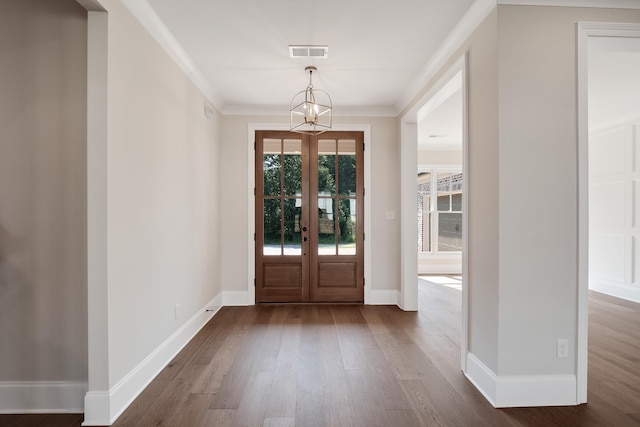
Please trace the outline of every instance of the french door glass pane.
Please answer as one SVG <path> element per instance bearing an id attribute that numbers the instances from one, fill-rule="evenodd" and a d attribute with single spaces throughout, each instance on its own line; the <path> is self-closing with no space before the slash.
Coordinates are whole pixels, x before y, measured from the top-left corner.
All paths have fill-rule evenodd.
<path id="1" fill-rule="evenodd" d="M 335 172 L 336 156 L 336 141 L 332 139 L 322 139 L 318 141 L 318 195 L 323 196 L 334 195 L 336 190 L 336 176 Z"/>
<path id="2" fill-rule="evenodd" d="M 356 190 L 356 140 L 338 140 L 338 169 L 337 176 L 339 191 L 339 195 L 346 195 L 355 196 Z"/>
<path id="3" fill-rule="evenodd" d="M 335 204 L 333 199 L 329 198 L 318 198 L 318 240 L 318 255 L 336 255 L 335 223 Z"/>
<path id="4" fill-rule="evenodd" d="M 280 139 L 263 139 L 263 175 L 264 195 L 279 195 L 281 188 L 281 157 L 282 147 Z"/>
<path id="5" fill-rule="evenodd" d="M 284 177 L 284 195 L 295 195 L 301 193 L 302 168 L 301 155 L 301 139 L 285 139 L 283 142 L 283 151 L 284 165 L 283 169 Z"/>
<path id="6" fill-rule="evenodd" d="M 301 238 L 299 221 L 301 210 L 301 199 L 284 199 L 284 211 L 283 244 L 283 255 L 301 255 Z"/>
<path id="7" fill-rule="evenodd" d="M 449 251 L 462 251 L 462 213 L 444 213 L 439 213 L 438 244 L 438 250 L 442 252 Z"/>
<path id="8" fill-rule="evenodd" d="M 264 226 L 263 225 L 264 232 L 263 255 L 282 255 L 281 246 L 282 242 L 281 237 L 281 199 L 265 199 L 264 202 L 263 216 Z"/>
<path id="9" fill-rule="evenodd" d="M 338 202 L 338 214 L 339 224 L 338 253 L 340 255 L 356 255 L 356 199 L 340 199 Z"/>

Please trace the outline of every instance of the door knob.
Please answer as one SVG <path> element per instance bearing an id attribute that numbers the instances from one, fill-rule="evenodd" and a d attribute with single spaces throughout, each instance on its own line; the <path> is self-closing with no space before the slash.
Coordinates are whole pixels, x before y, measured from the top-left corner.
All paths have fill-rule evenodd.
<path id="1" fill-rule="evenodd" d="M 306 241 L 309 239 L 307 237 L 303 237 L 303 241 L 307 242 Z"/>
<path id="2" fill-rule="evenodd" d="M 302 231 L 305 232 L 307 231 L 307 227 L 306 226 L 302 228 Z"/>

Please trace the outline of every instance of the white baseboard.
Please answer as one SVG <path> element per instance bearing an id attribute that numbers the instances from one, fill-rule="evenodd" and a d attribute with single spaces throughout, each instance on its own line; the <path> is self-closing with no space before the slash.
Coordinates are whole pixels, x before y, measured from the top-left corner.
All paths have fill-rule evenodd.
<path id="1" fill-rule="evenodd" d="M 438 275 L 442 275 L 446 274 L 451 275 L 462 275 L 461 267 L 460 263 L 454 265 L 441 263 L 436 264 L 424 265 L 418 264 L 418 274 L 421 275 L 433 274 Z"/>
<path id="2" fill-rule="evenodd" d="M 222 292 L 209 302 L 181 327 L 114 386 L 109 391 L 90 391 L 86 393 L 84 405 L 85 419 L 82 426 L 111 425 L 144 389 L 158 374 L 200 330 L 222 306 L 223 299 Z"/>
<path id="3" fill-rule="evenodd" d="M 484 396 L 492 406 L 496 407 L 496 396 L 497 378 L 495 374 L 471 353 L 467 353 L 467 359 L 466 363 L 467 371 L 464 373 L 469 380 Z"/>
<path id="4" fill-rule="evenodd" d="M 465 375 L 495 408 L 518 407 L 559 406 L 577 405 L 576 375 L 504 376 L 497 376 L 472 354 L 467 353 L 467 371 Z"/>
<path id="5" fill-rule="evenodd" d="M 21 413 L 80 413 L 84 412 L 83 400 L 89 384 L 85 381 L 49 381 L 27 382 L 15 382 L 1 381 L 0 386 L 0 413 L 6 414 Z"/>
<path id="6" fill-rule="evenodd" d="M 521 376 L 499 377 L 497 384 L 496 408 L 513 407 L 559 406 L 564 406 L 577 405 L 576 386 L 576 375 L 542 375 L 540 376 Z"/>
<path id="7" fill-rule="evenodd" d="M 614 284 L 604 283 L 600 281 L 590 280 L 589 283 L 589 290 L 591 290 L 615 297 L 624 299 L 635 302 L 640 302 L 640 288 L 635 288 L 628 286 Z"/>
<path id="8" fill-rule="evenodd" d="M 245 306 L 249 305 L 249 295 L 248 291 L 222 291 L 223 301 L 223 306 Z"/>
<path id="9" fill-rule="evenodd" d="M 399 297 L 400 293 L 396 290 L 369 290 L 369 299 L 366 303 L 369 305 L 399 305 Z"/>

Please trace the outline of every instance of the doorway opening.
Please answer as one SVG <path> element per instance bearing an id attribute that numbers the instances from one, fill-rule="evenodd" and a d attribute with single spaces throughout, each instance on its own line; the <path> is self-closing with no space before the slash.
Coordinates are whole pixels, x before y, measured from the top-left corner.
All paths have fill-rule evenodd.
<path id="1" fill-rule="evenodd" d="M 256 302 L 364 302 L 364 132 L 327 132 L 317 136 L 304 135 L 285 131 L 256 131 L 255 180 L 255 240 Z"/>
<path id="2" fill-rule="evenodd" d="M 577 369 L 578 403 L 587 402 L 589 294 L 591 290 L 640 303 L 640 279 L 637 275 L 640 260 L 638 249 L 638 216 L 640 189 L 640 109 L 637 104 L 640 93 L 640 80 L 635 72 L 640 66 L 640 24 L 578 23 L 578 267 L 578 314 Z"/>
<path id="3" fill-rule="evenodd" d="M 413 108 L 401 118 L 401 170 L 402 234 L 401 307 L 405 310 L 417 310 L 419 297 L 419 273 L 438 273 L 460 277 L 461 300 L 461 335 L 460 339 L 461 369 L 466 372 L 468 299 L 467 286 L 467 262 L 468 220 L 465 211 L 468 204 L 468 188 L 464 183 L 464 177 L 468 176 L 467 87 L 467 59 L 465 54 L 453 65 Z"/>

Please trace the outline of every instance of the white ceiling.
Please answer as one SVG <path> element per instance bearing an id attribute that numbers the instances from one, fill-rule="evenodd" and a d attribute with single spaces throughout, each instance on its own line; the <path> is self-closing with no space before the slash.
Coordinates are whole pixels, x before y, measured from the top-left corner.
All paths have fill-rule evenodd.
<path id="1" fill-rule="evenodd" d="M 402 96 L 419 76 L 431 57 L 471 6 L 475 0 L 326 0 L 319 2 L 308 0 L 137 0 L 148 3 L 147 11 L 155 13 L 214 91 L 216 106 L 223 111 L 261 107 L 286 113 L 293 94 L 305 88 L 309 81 L 304 66 L 315 65 L 318 69 L 313 78 L 315 88 L 326 90 L 331 95 L 336 112 L 375 109 L 395 114 L 402 108 Z M 288 47 L 292 45 L 329 45 L 329 58 L 308 60 L 289 59 Z"/>
<path id="2" fill-rule="evenodd" d="M 418 150 L 462 150 L 463 136 L 463 105 L 462 82 L 462 72 L 460 71 L 447 81 L 417 112 L 418 134 Z"/>

